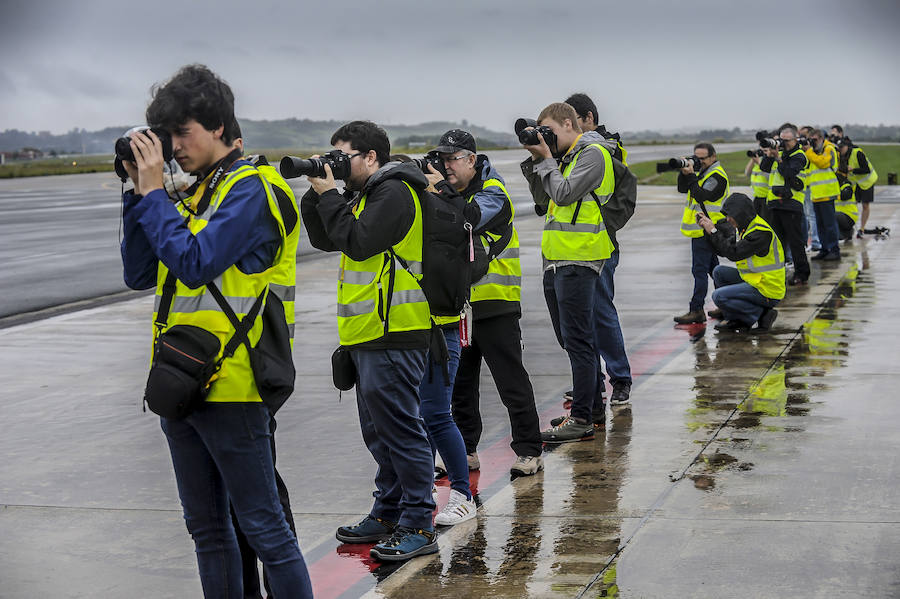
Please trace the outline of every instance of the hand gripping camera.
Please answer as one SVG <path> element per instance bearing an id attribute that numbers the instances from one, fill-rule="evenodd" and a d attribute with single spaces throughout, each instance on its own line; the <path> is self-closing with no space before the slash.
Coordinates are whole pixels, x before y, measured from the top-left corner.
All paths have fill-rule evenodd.
<path id="1" fill-rule="evenodd" d="M 445 179 L 447 174 L 444 166 L 444 162 L 440 155 L 437 151 L 433 150 L 426 154 L 423 158 L 413 158 L 412 161 L 424 174 L 432 174 L 428 167 L 431 164 Z"/>
<path id="2" fill-rule="evenodd" d="M 514 130 L 520 142 L 524 145 L 538 145 L 540 142 L 538 135 L 539 132 L 555 156 L 555 152 L 557 140 L 556 136 L 548 126 L 544 125 L 538 126 L 534 119 L 520 118 L 515 123 Z"/>
<path id="3" fill-rule="evenodd" d="M 342 151 L 335 149 L 324 154 L 317 158 L 302 159 L 294 156 L 284 156 L 280 162 L 280 172 L 283 178 L 294 178 L 306 175 L 307 176 L 322 178 L 326 177 L 325 164 L 330 166 L 334 180 L 346 180 L 351 174 L 350 156 Z"/>
<path id="4" fill-rule="evenodd" d="M 156 127 L 152 128 L 145 126 L 138 126 L 130 129 L 121 137 L 116 140 L 114 146 L 115 159 L 114 164 L 115 172 L 123 182 L 128 179 L 128 175 L 122 164 L 123 161 L 135 162 L 135 157 L 130 145 L 131 139 L 134 135 L 140 134 L 146 136 L 143 132 L 148 130 L 153 132 L 159 139 L 162 145 L 163 155 L 164 161 L 167 163 L 173 160 L 173 145 L 171 135 L 164 129 Z"/>

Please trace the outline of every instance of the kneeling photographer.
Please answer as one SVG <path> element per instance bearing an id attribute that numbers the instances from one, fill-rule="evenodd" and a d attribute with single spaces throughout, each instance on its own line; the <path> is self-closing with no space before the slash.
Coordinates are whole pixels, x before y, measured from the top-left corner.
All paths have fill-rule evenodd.
<path id="1" fill-rule="evenodd" d="M 777 236 L 767 222 L 755 213 L 752 200 L 744 194 L 736 193 L 729 196 L 723 203 L 722 212 L 728 223 L 736 228 L 740 236 L 737 240 L 732 232 L 719 227 L 704 215 L 699 215 L 697 221 L 717 254 L 735 262 L 736 267 L 717 265 L 713 273 L 713 279 L 716 289 L 713 293 L 713 300 L 722 312 L 725 320 L 716 325 L 715 329 L 736 331 L 750 328 L 757 323 L 759 329 L 768 330 L 778 315 L 774 308 L 785 295 L 785 266 L 783 248 Z"/>
<path id="2" fill-rule="evenodd" d="M 694 155 L 681 159 L 671 159 L 668 164 L 669 168 L 680 168 L 677 186 L 678 192 L 687 194 L 687 201 L 682 214 L 681 231 L 683 235 L 691 239 L 692 264 L 691 269 L 694 281 L 693 292 L 687 313 L 673 318 L 677 324 L 703 323 L 707 320 L 703 308 L 708 289 L 708 280 L 718 263 L 717 257 L 696 220 L 698 215 L 705 215 L 715 223 L 725 219 L 721 212 L 721 202 L 727 196 L 729 189 L 728 177 L 720 163 L 713 145 L 702 141 L 694 146 Z"/>

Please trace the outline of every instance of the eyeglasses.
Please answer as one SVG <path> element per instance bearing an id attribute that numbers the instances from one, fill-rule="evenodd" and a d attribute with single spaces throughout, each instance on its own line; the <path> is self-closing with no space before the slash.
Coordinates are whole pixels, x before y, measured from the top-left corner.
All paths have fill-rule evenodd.
<path id="1" fill-rule="evenodd" d="M 461 160 L 466 158 L 470 155 L 467 154 L 466 155 L 456 156 L 452 156 L 444 157 L 443 160 L 445 162 L 449 162 Z"/>

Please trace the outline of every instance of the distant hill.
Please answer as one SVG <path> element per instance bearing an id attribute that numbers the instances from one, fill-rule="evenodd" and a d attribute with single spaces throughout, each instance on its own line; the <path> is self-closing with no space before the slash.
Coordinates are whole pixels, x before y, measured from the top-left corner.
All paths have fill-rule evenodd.
<path id="1" fill-rule="evenodd" d="M 323 121 L 291 118 L 278 120 L 240 120 L 245 146 L 249 148 L 307 149 L 311 150 L 329 148 L 331 134 L 344 123 L 335 120 Z M 115 140 L 127 130 L 129 126 L 107 128 L 97 131 L 74 129 L 65 134 L 55 135 L 48 132 L 26 132 L 13 129 L 0 132 L 0 151 L 13 152 L 26 148 L 33 148 L 46 153 L 73 154 L 81 153 L 86 154 L 111 153 Z M 414 125 L 390 125 L 384 126 L 394 146 L 420 145 L 430 147 L 435 145 L 442 134 L 451 128 L 462 128 L 472 133 L 481 147 L 505 147 L 518 144 L 513 132 L 497 132 L 464 121 L 460 123 L 436 121 Z"/>

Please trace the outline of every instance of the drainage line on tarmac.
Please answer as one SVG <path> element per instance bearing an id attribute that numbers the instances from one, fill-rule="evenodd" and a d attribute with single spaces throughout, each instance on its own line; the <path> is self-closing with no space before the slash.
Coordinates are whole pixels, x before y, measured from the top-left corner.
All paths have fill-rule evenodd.
<path id="1" fill-rule="evenodd" d="M 669 479 L 672 484 L 668 485 L 641 519 L 631 534 L 619 544 L 618 548 L 602 568 L 582 589 L 574 599 L 582 599 L 586 594 L 604 575 L 626 547 L 671 493 L 679 482 L 684 478 L 688 470 L 696 464 L 703 454 L 740 410 L 749 397 L 751 390 L 763 380 L 776 366 L 782 359 L 785 354 L 797 341 L 804 329 L 802 324 L 766 369 L 748 388 L 743 398 L 729 414 L 690 462 L 681 470 L 670 475 Z M 817 304 L 812 314 L 803 324 L 805 324 L 815 317 L 834 297 L 850 269 L 848 269 L 834 285 L 831 290 L 821 303 Z"/>

